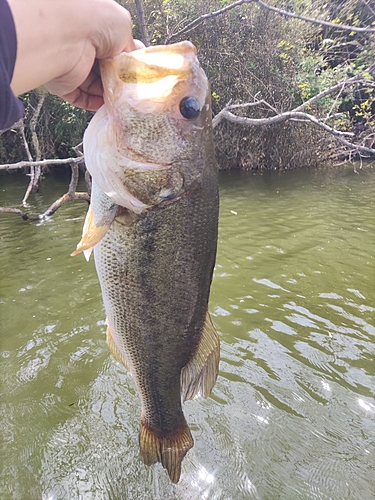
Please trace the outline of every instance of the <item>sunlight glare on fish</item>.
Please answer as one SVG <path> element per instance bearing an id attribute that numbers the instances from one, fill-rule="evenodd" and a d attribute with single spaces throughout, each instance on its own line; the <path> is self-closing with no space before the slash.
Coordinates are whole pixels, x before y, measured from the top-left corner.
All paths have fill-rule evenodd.
<path id="1" fill-rule="evenodd" d="M 152 59 L 153 65 L 158 66 L 165 68 L 175 69 L 179 69 L 183 67 L 185 63 L 185 57 L 182 53 L 162 52 L 152 52 Z M 138 60 L 148 62 L 148 55 L 143 51 L 133 52 L 133 57 Z"/>
<path id="2" fill-rule="evenodd" d="M 138 83 L 136 90 L 137 98 L 140 100 L 160 100 L 169 96 L 177 83 L 179 79 L 177 75 L 169 75 L 162 78 L 152 83 Z"/>

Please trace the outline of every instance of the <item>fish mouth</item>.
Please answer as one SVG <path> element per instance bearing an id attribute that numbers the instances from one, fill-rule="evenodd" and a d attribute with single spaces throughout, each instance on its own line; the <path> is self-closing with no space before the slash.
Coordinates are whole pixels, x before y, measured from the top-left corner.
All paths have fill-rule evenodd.
<path id="1" fill-rule="evenodd" d="M 119 99 L 124 98 L 134 108 L 141 106 L 144 113 L 153 112 L 167 101 L 181 93 L 181 87 L 186 85 L 186 89 L 194 89 L 194 93 L 200 102 L 204 102 L 208 84 L 203 71 L 199 65 L 196 49 L 193 44 L 187 41 L 169 45 L 152 46 L 130 52 L 124 52 L 113 58 L 100 61 L 100 68 L 103 85 L 106 90 L 104 97 L 106 105 L 115 114 Z"/>
<path id="2" fill-rule="evenodd" d="M 170 76 L 185 76 L 190 72 L 191 60 L 195 58 L 197 54 L 195 47 L 189 41 L 185 41 L 169 46 L 155 46 L 134 51 L 130 53 L 122 53 L 118 59 L 118 75 L 122 82 L 142 84 L 153 83 L 163 78 Z"/>

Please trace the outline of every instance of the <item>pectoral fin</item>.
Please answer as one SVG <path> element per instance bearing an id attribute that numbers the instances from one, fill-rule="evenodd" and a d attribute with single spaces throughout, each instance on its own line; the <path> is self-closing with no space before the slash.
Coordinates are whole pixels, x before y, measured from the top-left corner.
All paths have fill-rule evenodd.
<path id="1" fill-rule="evenodd" d="M 74 256 L 84 251 L 87 261 L 93 248 L 104 237 L 111 225 L 117 213 L 118 205 L 113 205 L 95 225 L 93 212 L 90 204 L 85 221 L 81 240 L 78 244 L 76 250 L 70 256 Z"/>
<path id="2" fill-rule="evenodd" d="M 219 338 L 208 312 L 207 311 L 205 322 L 202 329 L 200 342 L 192 358 L 183 368 L 181 372 L 181 392 L 183 401 L 194 398 L 195 396 L 200 395 L 207 397 L 210 393 L 217 379 L 220 354 L 220 343 Z"/>

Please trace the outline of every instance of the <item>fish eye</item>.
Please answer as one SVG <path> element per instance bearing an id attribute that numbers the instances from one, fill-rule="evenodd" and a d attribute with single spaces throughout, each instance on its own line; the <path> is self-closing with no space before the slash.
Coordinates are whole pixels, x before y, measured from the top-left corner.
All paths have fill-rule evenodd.
<path id="1" fill-rule="evenodd" d="M 179 108 L 182 116 L 187 119 L 194 119 L 198 117 L 201 111 L 199 103 L 195 97 L 186 97 L 181 100 Z"/>

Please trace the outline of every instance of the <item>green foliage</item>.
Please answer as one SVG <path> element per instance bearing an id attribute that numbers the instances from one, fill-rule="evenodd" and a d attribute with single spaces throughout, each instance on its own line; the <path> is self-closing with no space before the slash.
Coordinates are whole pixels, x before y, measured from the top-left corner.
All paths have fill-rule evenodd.
<path id="1" fill-rule="evenodd" d="M 82 141 L 83 132 L 87 126 L 92 114 L 69 104 L 58 97 L 47 94 L 37 123 L 36 130 L 39 142 L 42 158 L 51 158 L 58 157 L 63 158 L 75 155 L 72 148 Z M 0 163 L 6 163 L 19 161 L 27 159 L 26 153 L 21 136 L 14 131 L 10 130 L 0 136 Z M 24 94 L 21 98 L 25 108 L 25 133 L 32 155 L 34 155 L 30 130 L 30 122 L 32 118 L 40 96 L 39 90 Z"/>
<path id="2" fill-rule="evenodd" d="M 332 86 L 365 70 L 375 59 L 375 34 L 339 30 L 335 27 L 327 27 L 281 16 L 264 9 L 255 2 L 228 11 L 225 15 L 210 18 L 172 40 L 191 40 L 197 47 L 200 61 L 210 80 L 214 115 L 227 104 L 265 100 L 270 106 L 259 105 L 235 111 L 240 114 L 254 118 L 262 118 L 293 109 Z M 276 126 L 260 127 L 244 127 L 223 122 L 215 130 L 217 152 L 221 168 L 294 168 L 300 166 L 311 166 L 340 153 L 332 136 L 309 124 L 298 122 L 286 122 Z M 339 92 L 325 97 L 309 105 L 305 110 L 342 131 L 355 132 L 355 140 L 368 145 L 369 137 L 375 137 L 375 87 L 365 84 L 361 86 L 345 87 Z M 38 121 L 37 130 L 44 157 L 66 157 L 72 154 L 71 147 L 80 142 L 91 114 L 78 109 L 53 96 L 48 96 Z M 155 44 L 168 43 L 176 33 L 201 15 L 216 11 L 231 4 L 233 0 L 143 0 L 150 40 Z M 293 11 L 306 17 L 323 19 L 338 24 L 348 24 L 354 26 L 375 25 L 374 13 L 359 0 L 274 0 L 271 4 L 281 9 Z M 0 162 L 17 161 L 26 157 L 20 136 L 10 131 L 0 136 Z M 25 121 L 27 137 L 30 141 L 29 124 L 38 100 L 38 93 L 32 92 L 23 96 L 26 109 Z M 120 0 L 131 12 L 134 22 L 134 35 L 139 38 L 135 4 Z M 373 82 L 373 74 L 364 77 Z"/>
<path id="3" fill-rule="evenodd" d="M 83 133 L 93 115 L 93 113 L 77 108 L 62 100 L 54 96 L 49 96 L 49 100 L 47 104 L 47 109 L 44 118 L 46 127 L 44 131 L 46 135 L 46 139 L 57 156 L 64 157 L 72 155 L 73 153 L 71 148 L 81 142 Z"/>

